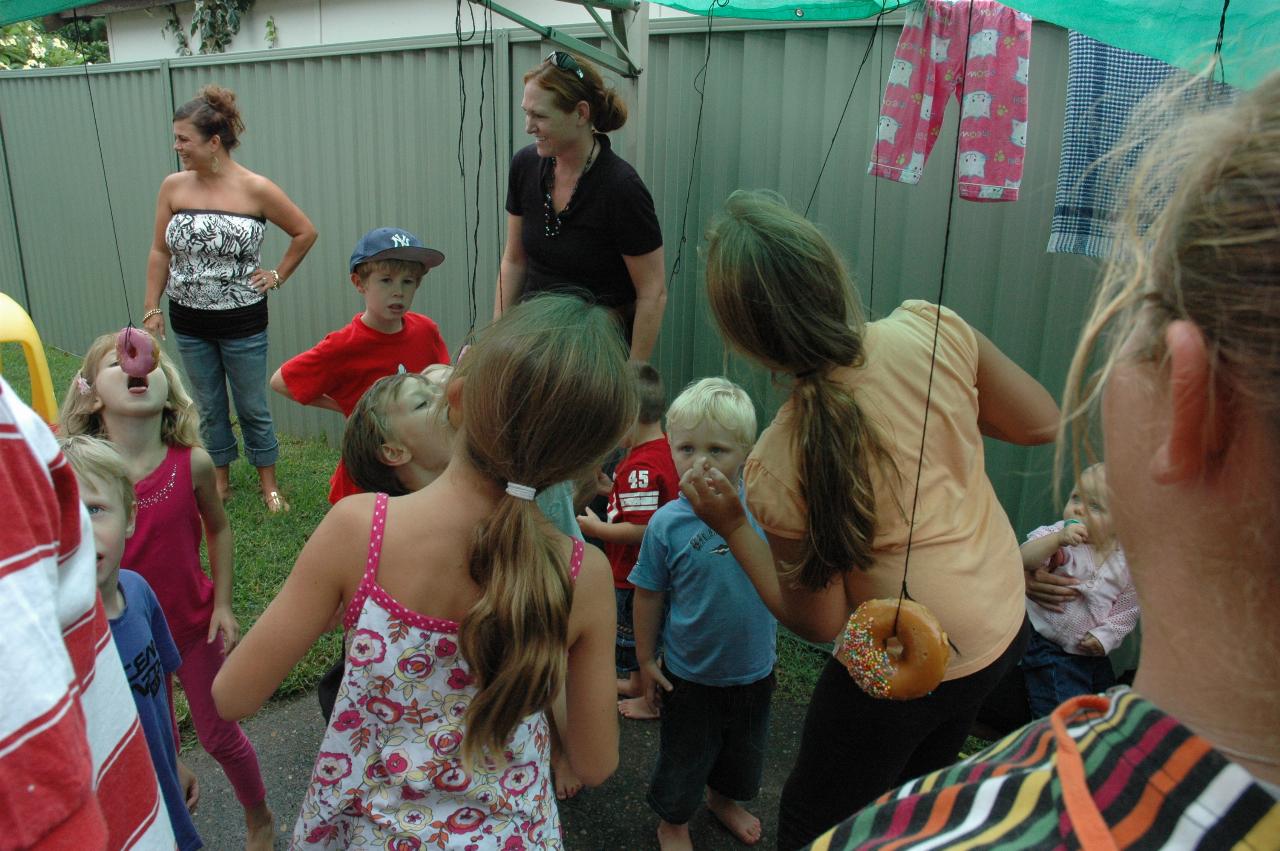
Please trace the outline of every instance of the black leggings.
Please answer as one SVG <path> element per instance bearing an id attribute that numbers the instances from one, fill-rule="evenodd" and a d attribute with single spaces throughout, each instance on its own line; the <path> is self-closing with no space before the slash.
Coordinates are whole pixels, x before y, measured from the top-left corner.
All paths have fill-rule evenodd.
<path id="1" fill-rule="evenodd" d="M 832 658 L 820 676 L 807 711 L 798 758 L 782 791 L 778 824 L 778 849 L 784 851 L 801 848 L 893 787 L 954 762 L 987 695 L 1021 659 L 1028 637 L 1028 625 L 1024 618 L 1023 627 L 1004 653 L 993 663 L 972 675 L 945 682 L 925 697 L 905 702 L 871 698 L 855 684 L 844 666 Z"/>

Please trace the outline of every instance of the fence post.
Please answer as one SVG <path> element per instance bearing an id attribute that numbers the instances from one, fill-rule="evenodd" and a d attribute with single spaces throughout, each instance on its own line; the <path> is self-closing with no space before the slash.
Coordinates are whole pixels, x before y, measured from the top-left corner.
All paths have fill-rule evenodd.
<path id="1" fill-rule="evenodd" d="M 21 232 L 17 214 L 4 129 L 4 113 L 0 109 L 0 160 L 3 164 L 10 217 L 12 224 L 22 287 L 25 310 L 34 322 L 35 316 L 31 299 L 23 249 Z"/>

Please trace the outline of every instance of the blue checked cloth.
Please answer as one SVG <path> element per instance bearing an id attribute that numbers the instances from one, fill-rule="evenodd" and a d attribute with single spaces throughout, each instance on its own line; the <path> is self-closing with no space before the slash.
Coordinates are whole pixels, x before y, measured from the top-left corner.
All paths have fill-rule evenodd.
<path id="1" fill-rule="evenodd" d="M 1066 106 L 1059 173 L 1047 252 L 1082 254 L 1105 259 L 1111 253 L 1115 222 L 1124 200 L 1125 174 L 1140 158 L 1141 149 L 1130 151 L 1118 165 L 1097 163 L 1122 140 L 1131 114 L 1172 75 L 1184 73 L 1162 61 L 1107 45 L 1073 30 L 1068 35 L 1069 61 Z M 1236 90 L 1214 82 L 1211 100 L 1223 103 L 1233 98 Z"/>

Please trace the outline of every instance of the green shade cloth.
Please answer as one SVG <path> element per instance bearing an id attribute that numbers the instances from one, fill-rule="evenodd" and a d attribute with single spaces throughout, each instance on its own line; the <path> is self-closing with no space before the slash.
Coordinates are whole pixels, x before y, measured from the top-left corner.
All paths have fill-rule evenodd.
<path id="1" fill-rule="evenodd" d="M 1081 32 L 1107 44 L 1153 57 L 1195 72 L 1204 71 L 1211 59 L 1224 6 L 1221 0 L 1021 0 L 1009 0 L 1004 4 L 1029 14 L 1034 18 Z M 1222 54 L 1225 82 L 1245 89 L 1256 85 L 1267 73 L 1280 67 L 1280 0 L 1234 0 L 1228 8 Z M 654 0 L 662 5 L 695 14 L 777 21 L 830 21 L 866 18 L 910 4 L 896 0 L 824 0 L 786 4 L 773 0 L 729 0 L 726 5 L 695 0 Z"/>
<path id="2" fill-rule="evenodd" d="M 92 4 L 59 2 L 58 0 L 0 0 L 0 25 L 5 25 L 20 21 L 39 18 L 51 14 L 75 8 L 86 10 L 83 14 L 87 18 Z"/>

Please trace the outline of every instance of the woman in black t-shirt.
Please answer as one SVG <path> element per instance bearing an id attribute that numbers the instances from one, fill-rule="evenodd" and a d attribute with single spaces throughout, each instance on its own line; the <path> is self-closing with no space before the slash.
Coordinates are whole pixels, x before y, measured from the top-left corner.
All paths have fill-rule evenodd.
<path id="1" fill-rule="evenodd" d="M 597 303 L 614 309 L 624 321 L 633 360 L 648 361 L 658 336 L 666 300 L 662 236 L 651 195 L 634 169 L 612 151 L 607 132 L 620 128 L 627 118 L 626 106 L 614 90 L 606 87 L 597 69 L 580 57 L 558 50 L 524 76 L 523 107 L 526 131 L 536 139 L 512 158 L 507 200 L 508 230 L 495 299 L 495 318 L 519 299 L 543 291 L 586 291 Z"/>

